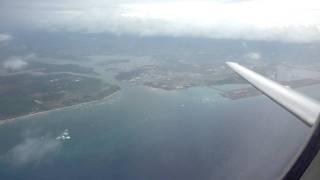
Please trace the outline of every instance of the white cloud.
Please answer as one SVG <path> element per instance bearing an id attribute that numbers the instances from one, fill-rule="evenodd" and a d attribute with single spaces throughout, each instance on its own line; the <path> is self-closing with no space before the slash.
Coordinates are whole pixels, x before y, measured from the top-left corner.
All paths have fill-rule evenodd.
<path id="1" fill-rule="evenodd" d="M 0 43 L 3 42 L 8 41 L 12 39 L 12 36 L 8 34 L 4 34 L 0 33 Z"/>
<path id="2" fill-rule="evenodd" d="M 61 147 L 61 142 L 56 140 L 57 139 L 47 136 L 43 137 L 37 137 L 39 138 L 32 137 L 28 137 L 21 143 L 12 148 L 3 158 L 9 163 L 14 166 L 21 166 L 26 165 L 30 163 L 36 163 L 42 160 L 51 154 L 58 151 Z"/>
<path id="3" fill-rule="evenodd" d="M 265 40 L 270 41 L 275 40 L 301 42 L 320 41 L 320 3 L 313 1 L 303 1 L 277 1 L 271 0 L 269 1 L 255 0 L 253 1 L 247 1 L 230 3 L 212 2 L 189 2 L 136 4 L 124 6 L 128 9 L 121 15 L 129 20 L 138 26 L 131 30 L 144 35 L 160 34 L 182 36 L 180 35 L 191 36 L 197 36 L 213 38 L 245 39 L 250 40 Z"/>
<path id="4" fill-rule="evenodd" d="M 253 60 L 257 60 L 261 59 L 261 55 L 259 53 L 255 52 L 252 52 L 247 54 L 243 57 Z"/>
<path id="5" fill-rule="evenodd" d="M 12 57 L 10 58 L 3 63 L 3 67 L 8 70 L 14 70 L 14 71 L 23 69 L 25 67 L 29 64 L 21 58 L 17 57 Z"/>
<path id="6" fill-rule="evenodd" d="M 236 39 L 255 40 L 277 41 L 296 42 L 309 42 L 320 41 L 320 2 L 316 0 L 252 0 L 244 1 L 240 0 L 230 1 L 225 0 L 211 1 L 207 0 L 197 1 L 139 1 L 129 2 L 125 0 L 117 1 L 109 0 L 111 1 L 94 0 L 89 2 L 85 1 L 58 1 L 54 3 L 47 1 L 30 0 L 36 3 L 26 3 L 26 7 L 25 13 L 18 13 L 10 23 L 15 22 L 27 26 L 26 22 L 33 25 L 32 27 L 54 30 L 78 31 L 91 33 L 110 32 L 119 34 L 126 33 L 144 36 L 160 35 L 177 36 Z"/>

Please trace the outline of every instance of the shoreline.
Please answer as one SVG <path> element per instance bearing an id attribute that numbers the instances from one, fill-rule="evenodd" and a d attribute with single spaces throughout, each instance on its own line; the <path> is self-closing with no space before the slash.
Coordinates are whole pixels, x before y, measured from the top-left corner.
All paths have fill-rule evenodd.
<path id="1" fill-rule="evenodd" d="M 0 126 L 4 125 L 4 124 L 16 121 L 34 117 L 49 113 L 57 111 L 64 110 L 71 108 L 73 108 L 79 106 L 87 105 L 89 104 L 101 102 L 110 98 L 114 96 L 120 92 L 122 90 L 119 90 L 101 99 L 97 100 L 95 100 L 84 102 L 81 103 L 68 106 L 60 107 L 44 111 L 41 111 L 28 114 L 12 118 L 0 120 Z"/>

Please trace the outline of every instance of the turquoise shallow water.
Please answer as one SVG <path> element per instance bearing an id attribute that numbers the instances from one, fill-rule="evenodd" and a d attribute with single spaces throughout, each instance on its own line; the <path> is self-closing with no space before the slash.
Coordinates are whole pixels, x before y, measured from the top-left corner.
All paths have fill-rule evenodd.
<path id="1" fill-rule="evenodd" d="M 144 87 L 127 87 L 120 93 L 105 101 L 49 113 L 31 118 L 22 119 L 0 126 L 0 179 L 102 179 L 137 180 L 164 179 L 168 180 L 215 179 L 273 179 L 279 175 L 289 160 L 304 140 L 310 130 L 284 110 L 263 96 L 235 101 L 230 101 L 219 96 L 217 92 L 209 88 L 192 88 L 187 90 L 167 92 Z M 65 129 L 69 130 L 71 139 L 63 141 L 56 139 Z"/>

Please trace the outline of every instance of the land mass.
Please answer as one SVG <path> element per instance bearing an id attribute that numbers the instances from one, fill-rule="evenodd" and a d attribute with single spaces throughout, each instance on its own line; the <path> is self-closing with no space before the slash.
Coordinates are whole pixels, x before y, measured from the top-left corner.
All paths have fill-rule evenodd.
<path id="1" fill-rule="evenodd" d="M 35 75 L 28 73 L 24 74 L 18 74 L 6 76 L 0 76 L 0 120 L 10 119 L 21 116 L 54 109 L 102 99 L 113 94 L 121 89 L 118 85 L 109 84 L 103 82 L 97 78 L 71 74 L 66 73 L 56 74 L 49 74 Z"/>

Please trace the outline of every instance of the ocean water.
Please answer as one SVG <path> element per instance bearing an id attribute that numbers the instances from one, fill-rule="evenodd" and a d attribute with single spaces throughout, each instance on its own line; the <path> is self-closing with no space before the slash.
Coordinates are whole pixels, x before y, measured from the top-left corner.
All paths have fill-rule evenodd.
<path id="1" fill-rule="evenodd" d="M 48 180 L 98 179 L 121 180 L 195 180 L 220 179 L 274 179 L 280 175 L 290 159 L 305 140 L 310 130 L 290 114 L 264 96 L 234 101 L 220 97 L 215 90 L 202 87 L 170 92 L 143 87 L 128 87 L 116 95 L 104 101 L 75 107 L 28 118 L 23 118 L 0 126 L 0 179 L 20 180 L 24 179 L 29 180 L 43 179 Z M 68 129 L 70 138 L 65 140 L 55 139 Z"/>

